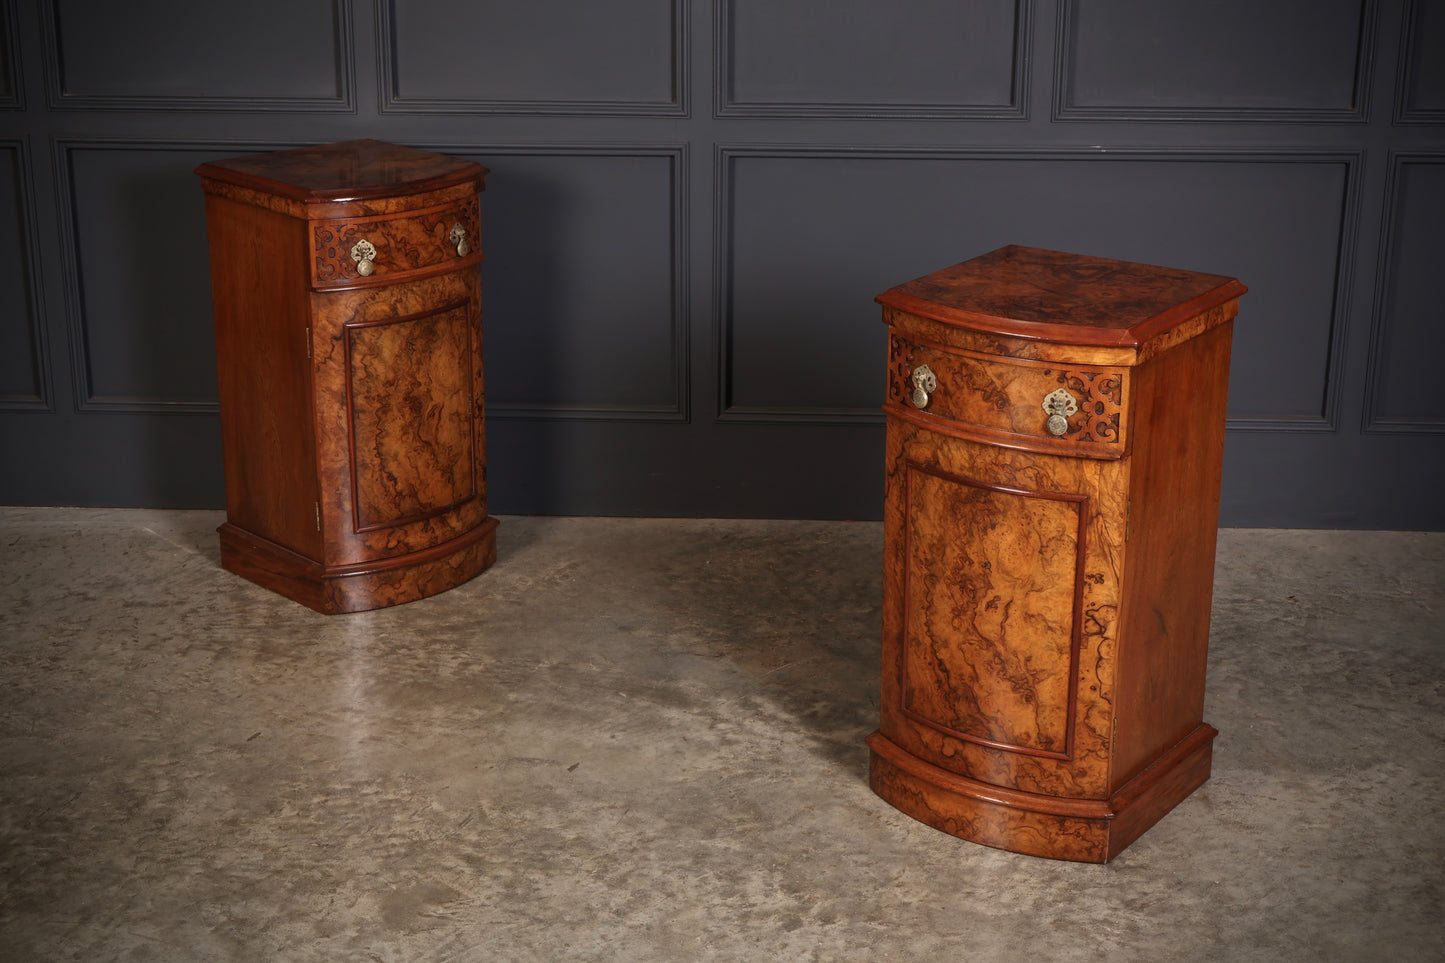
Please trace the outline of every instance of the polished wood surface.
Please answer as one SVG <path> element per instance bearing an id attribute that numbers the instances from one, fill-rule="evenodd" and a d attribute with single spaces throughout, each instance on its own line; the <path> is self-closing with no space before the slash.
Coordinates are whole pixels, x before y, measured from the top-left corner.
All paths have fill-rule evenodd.
<path id="1" fill-rule="evenodd" d="M 317 288 L 333 289 L 382 284 L 456 269 L 458 262 L 480 262 L 480 249 L 470 245 L 467 255 L 459 255 L 449 236 L 454 227 L 460 226 L 466 238 L 476 239 L 479 234 L 479 200 L 474 194 L 461 200 L 441 203 L 420 211 L 322 221 L 313 225 L 313 280 Z M 371 276 L 362 276 L 350 253 L 354 245 L 364 239 L 378 249 Z"/>
<path id="2" fill-rule="evenodd" d="M 471 314 L 465 302 L 430 313 L 375 323 L 348 326 L 346 350 L 356 528 L 360 531 L 393 526 L 427 515 L 441 513 L 477 495 L 471 391 Z"/>
<path id="3" fill-rule="evenodd" d="M 201 176 L 268 194 L 311 202 L 335 202 L 355 199 L 397 197 L 437 190 L 462 183 L 480 191 L 484 170 L 477 164 L 457 158 L 369 139 L 355 140 L 224 159 L 202 164 L 196 171 Z"/>
<path id="4" fill-rule="evenodd" d="M 315 420 L 304 414 L 311 410 L 311 365 L 308 347 L 307 264 L 293 253 L 305 240 L 306 224 L 271 211 L 216 196 L 206 197 L 210 249 L 213 256 L 211 284 L 217 358 L 227 517 L 233 525 L 264 534 L 275 544 L 309 557 L 320 558 L 322 536 L 314 521 L 318 484 L 315 462 Z"/>
<path id="5" fill-rule="evenodd" d="M 1245 287 L 1233 278 L 1108 259 L 1016 246 L 1008 246 L 888 290 L 877 299 L 885 305 L 976 330 L 1073 344 L 1135 347 L 1175 325 L 1244 294 Z"/>
<path id="6" fill-rule="evenodd" d="M 478 198 L 485 171 L 476 164 L 376 142 L 352 142 L 214 162 L 198 168 L 206 194 L 227 493 L 227 522 L 220 531 L 224 567 L 322 612 L 356 611 L 404 602 L 445 590 L 478 574 L 495 560 L 495 520 L 487 517 Z M 375 274 L 359 277 L 347 239 L 369 240 L 377 250 Z M 461 251 L 450 232 L 459 224 L 464 242 Z"/>
<path id="7" fill-rule="evenodd" d="M 1072 616 L 1083 499 L 1017 491 L 910 465 L 907 479 L 908 571 L 905 623 L 908 628 L 901 665 L 903 709 L 909 715 L 959 739 L 1033 754 L 1066 755 L 1070 731 L 1072 678 L 1077 649 Z"/>
<path id="8" fill-rule="evenodd" d="M 880 729 L 870 739 L 873 789 L 903 812 L 961 838 L 1032 855 L 1088 861 L 1108 861 L 1209 777 L 1213 731 L 1202 715 L 1230 337 L 1242 285 L 1231 279 L 1009 247 L 881 295 L 890 332 L 886 481 L 883 666 Z M 1062 385 L 1079 401 L 1062 437 L 1049 433 L 1042 397 Z M 921 409 L 910 401 L 909 375 L 920 362 L 934 370 L 939 386 Z M 905 308 L 923 293 L 939 300 L 916 314 Z M 1003 263 L 995 292 L 982 282 Z"/>
<path id="9" fill-rule="evenodd" d="M 1159 758 L 1156 763 L 1113 795 L 1101 800 L 1017 792 L 989 781 L 959 776 L 906 752 L 878 732 L 870 736 L 870 787 L 902 812 L 941 831 L 980 844 L 1032 856 L 1102 864 L 1115 857 L 1209 778 L 1211 767 L 1211 743 L 1216 731 L 1206 726 Z"/>
<path id="10" fill-rule="evenodd" d="M 1167 745 L 1186 737 L 1201 722 L 1225 430 L 1224 418 L 1232 329 L 1223 325 L 1141 367 L 1137 434 L 1130 469 L 1130 537 L 1124 563 L 1124 593 L 1132 602 L 1122 613 L 1117 681 L 1119 734 L 1113 756 L 1114 782 L 1130 779 Z"/>
<path id="11" fill-rule="evenodd" d="M 310 294 L 314 319 L 312 352 L 322 516 L 325 554 L 332 564 L 350 564 L 412 552 L 461 537 L 485 520 L 485 427 L 480 328 L 480 290 L 474 270 L 461 271 L 388 287 Z"/>
<path id="12" fill-rule="evenodd" d="M 1047 451 L 1066 452 L 1112 458 L 1123 448 L 1127 437 L 1125 397 L 1129 387 L 1128 367 L 1075 364 L 1001 357 L 929 342 L 926 334 L 894 334 L 890 338 L 889 402 L 922 423 L 945 431 Z M 1048 420 L 1040 400 L 1061 386 L 1078 397 L 1082 412 L 1069 434 L 1056 438 L 1043 430 Z M 925 364 L 948 389 L 937 394 L 924 411 L 906 404 L 911 372 Z"/>
<path id="13" fill-rule="evenodd" d="M 941 434 L 902 418 L 891 417 L 886 442 L 882 708 L 882 732 L 902 749 L 957 774 L 1024 791 L 1063 798 L 1104 798 L 1110 792 L 1108 762 L 1112 728 L 1113 673 L 1098 670 L 1114 660 L 1121 584 L 1114 570 L 1125 549 L 1126 481 L 1125 460 L 1053 456 Z M 1027 732 L 1042 721 L 1056 730 L 1066 717 L 1065 744 L 1017 745 L 979 731 L 961 730 L 909 711 L 910 665 L 926 658 L 977 652 L 991 646 L 993 662 L 972 666 L 947 661 L 936 670 L 974 679 L 991 690 L 975 697 L 1010 715 L 993 723 L 995 731 Z M 989 532 L 990 523 L 1037 520 L 1041 531 Z M 974 616 L 977 607 L 991 618 L 1023 621 L 1023 627 L 1004 634 Z M 915 547 L 955 536 L 964 543 L 937 557 Z M 925 568 L 968 551 L 984 553 L 950 569 Z M 964 494 L 982 506 L 978 516 L 955 515 Z M 1065 673 L 1067 705 L 1060 709 L 1056 687 Z M 971 572 L 980 574 L 968 585 L 953 585 L 950 580 Z M 920 587 L 932 584 L 935 593 L 924 608 Z M 916 497 L 920 477 L 939 478 L 923 487 L 924 498 Z M 1055 580 L 1046 586 L 1039 575 L 1020 576 L 1036 568 Z M 1021 599 L 1002 591 L 1017 585 L 1026 591 Z M 1044 684 L 1042 692 L 1029 688 L 1030 674 Z M 1044 545 L 1056 554 L 1041 556 Z"/>

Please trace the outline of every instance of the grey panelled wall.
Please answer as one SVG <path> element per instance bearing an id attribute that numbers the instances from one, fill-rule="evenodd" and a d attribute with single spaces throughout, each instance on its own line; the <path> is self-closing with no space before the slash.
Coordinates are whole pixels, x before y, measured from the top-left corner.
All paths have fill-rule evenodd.
<path id="1" fill-rule="evenodd" d="M 1426 480 L 1445 472 L 1445 412 L 1436 369 L 1445 353 L 1445 309 L 1438 293 L 1445 239 L 1445 5 L 1425 0 L 1225 0 L 1170 5 L 1148 0 L 914 0 L 906 4 L 825 0 L 531 0 L 253 0 L 244 10 L 191 0 L 5 0 L 0 42 L 0 503 L 221 506 L 222 492 L 203 206 L 192 168 L 209 158 L 367 136 L 473 157 L 493 170 L 483 197 L 485 335 L 491 493 L 494 512 L 879 517 L 885 334 L 873 296 L 891 285 L 1011 242 L 1235 275 L 1250 285 L 1236 328 L 1223 509 L 1225 525 L 1445 529 L 1445 501 Z"/>

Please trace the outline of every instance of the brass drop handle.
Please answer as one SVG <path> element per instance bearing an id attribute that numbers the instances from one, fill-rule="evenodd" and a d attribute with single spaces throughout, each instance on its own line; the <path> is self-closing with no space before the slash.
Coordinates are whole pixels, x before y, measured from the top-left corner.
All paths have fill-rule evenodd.
<path id="1" fill-rule="evenodd" d="M 362 238 L 350 249 L 350 255 L 357 264 L 357 273 L 364 278 L 370 276 L 374 270 L 374 263 L 377 253 L 375 247 L 368 241 Z"/>
<path id="2" fill-rule="evenodd" d="M 910 400 L 916 408 L 925 409 L 930 401 L 930 396 L 937 388 L 937 378 L 930 368 L 925 364 L 915 368 L 910 377 L 912 388 L 910 395 Z"/>
<path id="3" fill-rule="evenodd" d="M 1043 399 L 1042 408 L 1049 415 L 1045 426 L 1049 433 L 1055 436 L 1062 436 L 1068 431 L 1067 418 L 1078 411 L 1077 399 L 1068 391 L 1061 387 L 1052 392 Z"/>
<path id="4" fill-rule="evenodd" d="M 467 242 L 467 231 L 461 223 L 456 223 L 449 233 L 448 237 L 449 241 L 453 244 L 459 257 L 465 257 L 469 252 L 469 246 Z"/>

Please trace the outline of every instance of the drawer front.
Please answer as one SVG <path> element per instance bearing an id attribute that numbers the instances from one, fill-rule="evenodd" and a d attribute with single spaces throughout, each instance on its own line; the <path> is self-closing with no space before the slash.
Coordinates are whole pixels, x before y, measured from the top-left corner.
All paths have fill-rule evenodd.
<path id="1" fill-rule="evenodd" d="M 324 220 L 312 222 L 312 284 L 318 290 L 348 288 L 410 279 L 480 261 L 479 199 L 474 195 L 462 201 L 415 210 L 392 216 Z"/>
<path id="2" fill-rule="evenodd" d="M 894 335 L 890 337 L 889 405 L 942 430 L 1042 451 L 1098 457 L 1122 457 L 1127 439 L 1127 405 L 1128 369 L 999 358 L 915 342 Z"/>

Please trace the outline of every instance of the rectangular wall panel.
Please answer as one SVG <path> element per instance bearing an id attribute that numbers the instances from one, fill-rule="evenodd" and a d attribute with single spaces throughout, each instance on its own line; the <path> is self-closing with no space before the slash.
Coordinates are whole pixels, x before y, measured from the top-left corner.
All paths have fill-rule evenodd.
<path id="1" fill-rule="evenodd" d="M 1119 258 L 1239 277 L 1251 286 L 1237 323 L 1230 409 L 1236 424 L 1313 429 L 1329 427 L 1331 377 L 1341 325 L 1337 313 L 1352 158 L 1336 156 L 1101 154 L 1004 155 L 735 149 L 723 153 L 726 193 L 720 210 L 723 342 L 722 409 L 725 418 L 751 420 L 873 420 L 881 400 L 885 336 L 873 296 L 896 284 L 1010 243 Z"/>
<path id="2" fill-rule="evenodd" d="M 608 3 L 577 3 L 564 0 L 483 4 L 441 0 L 382 0 L 379 12 L 385 110 L 620 113 L 682 113 L 685 46 L 682 42 L 686 6 L 683 0 L 614 0 Z"/>
<path id="3" fill-rule="evenodd" d="M 15 3 L 7 2 L 0 9 L 0 109 L 17 109 L 23 106 L 23 99 L 21 95 L 20 62 L 15 23 Z"/>
<path id="4" fill-rule="evenodd" d="M 1397 121 L 1402 123 L 1445 124 L 1445 38 L 1445 4 L 1428 0 L 1408 0 L 1402 29 L 1397 97 Z"/>
<path id="5" fill-rule="evenodd" d="M 29 189 L 23 144 L 0 142 L 0 410 L 43 409 L 50 407 L 43 332 L 38 307 L 38 287 L 35 280 L 33 220 L 28 214 Z"/>
<path id="6" fill-rule="evenodd" d="M 1145 0 L 872 0 L 615 0 L 605 3 L 444 0 L 261 0 L 242 6 L 187 0 L 0 0 L 0 502 L 219 505 L 221 490 L 204 208 L 192 169 L 200 159 L 366 137 L 468 157 L 493 168 L 481 200 L 489 458 L 499 511 L 877 517 L 887 341 L 874 296 L 891 285 L 1012 242 L 1236 275 L 1249 285 L 1235 329 L 1224 520 L 1246 524 L 1439 526 L 1441 502 L 1417 483 L 1434 469 L 1445 421 L 1428 392 L 1444 323 L 1429 291 L 1441 264 L 1441 166 L 1445 151 L 1445 13 L 1440 0 L 1243 0 L 1174 4 Z"/>
<path id="7" fill-rule="evenodd" d="M 1217 0 L 1211 3 L 1165 4 L 1150 0 L 1061 0 L 1056 79 L 1058 86 L 1056 113 L 1060 118 L 1123 118 L 1259 120 L 1362 120 L 1375 0 Z"/>
<path id="8" fill-rule="evenodd" d="M 682 289 L 680 148 L 638 148 L 626 149 L 495 149 L 469 156 L 490 169 L 482 202 L 484 337 L 489 417 L 616 418 L 671 421 L 685 416 L 686 338 Z"/>
<path id="9" fill-rule="evenodd" d="M 950 115 L 1022 116 L 1026 104 L 1023 94 L 1028 5 L 1022 0 L 992 0 L 963 4 L 948 0 L 887 4 L 855 4 L 842 7 L 831 0 L 794 0 L 785 4 L 763 0 L 724 0 L 719 5 L 719 113 L 745 115 Z"/>
<path id="10" fill-rule="evenodd" d="M 1385 255 L 1382 261 L 1370 360 L 1370 377 L 1365 424 L 1372 431 L 1445 431 L 1445 408 L 1441 396 L 1439 361 L 1445 354 L 1445 304 L 1440 295 L 1441 270 L 1445 255 L 1445 155 L 1397 155 L 1392 172 Z"/>
<path id="11" fill-rule="evenodd" d="M 203 161 L 247 152 L 151 144 L 59 143 L 60 174 L 68 209 L 70 324 L 79 408 L 140 411 L 215 410 L 217 391 L 204 202 L 194 168 Z"/>
<path id="12" fill-rule="evenodd" d="M 351 110 L 350 3 L 345 0 L 252 0 L 243 6 L 187 0 L 149 0 L 145 3 L 118 3 L 111 0 L 56 0 L 48 9 L 53 106 L 151 108 Z"/>

